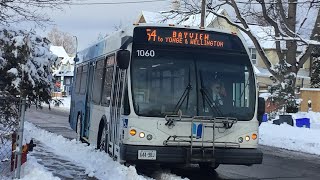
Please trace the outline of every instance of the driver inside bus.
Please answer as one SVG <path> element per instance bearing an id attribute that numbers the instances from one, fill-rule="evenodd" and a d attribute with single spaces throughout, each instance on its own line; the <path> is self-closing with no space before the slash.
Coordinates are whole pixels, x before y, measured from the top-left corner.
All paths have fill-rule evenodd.
<path id="1" fill-rule="evenodd" d="M 221 81 L 220 80 L 216 80 L 212 83 L 211 87 L 212 93 L 212 101 L 215 106 L 220 106 L 224 104 L 225 90 Z"/>

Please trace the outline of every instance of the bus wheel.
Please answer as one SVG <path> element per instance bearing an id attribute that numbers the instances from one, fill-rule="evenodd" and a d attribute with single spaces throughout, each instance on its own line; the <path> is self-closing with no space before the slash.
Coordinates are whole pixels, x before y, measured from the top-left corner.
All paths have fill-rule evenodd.
<path id="1" fill-rule="evenodd" d="M 77 117 L 77 124 L 76 131 L 77 135 L 76 139 L 77 141 L 81 141 L 81 116 L 80 113 Z"/>
<path id="2" fill-rule="evenodd" d="M 211 165 L 213 164 L 205 163 L 199 163 L 199 166 L 201 170 L 202 171 L 206 173 L 215 173 L 215 169 L 219 167 L 219 164 Z"/>
<path id="3" fill-rule="evenodd" d="M 103 126 L 101 130 L 100 128 L 101 134 L 99 140 L 100 138 L 99 147 L 98 149 L 101 151 L 106 151 L 104 152 L 108 153 L 108 133 L 107 135 L 106 130 Z"/>

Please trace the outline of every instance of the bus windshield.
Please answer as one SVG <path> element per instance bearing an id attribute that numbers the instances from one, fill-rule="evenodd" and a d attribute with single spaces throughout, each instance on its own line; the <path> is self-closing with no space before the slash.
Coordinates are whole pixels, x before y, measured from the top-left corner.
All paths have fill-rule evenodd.
<path id="1" fill-rule="evenodd" d="M 251 120 L 254 114 L 255 96 L 255 85 L 252 67 L 248 56 L 241 54 L 230 54 L 226 53 L 222 54 L 216 53 L 207 49 L 199 50 L 191 49 L 187 51 L 181 51 L 183 48 L 174 48 L 166 49 L 154 46 L 150 49 L 142 48 L 138 47 L 134 48 L 131 64 L 131 76 L 134 110 L 137 115 L 162 117 L 166 115 L 177 114 L 178 109 L 182 111 L 183 115 L 196 116 L 231 117 L 236 117 L 240 120 Z"/>

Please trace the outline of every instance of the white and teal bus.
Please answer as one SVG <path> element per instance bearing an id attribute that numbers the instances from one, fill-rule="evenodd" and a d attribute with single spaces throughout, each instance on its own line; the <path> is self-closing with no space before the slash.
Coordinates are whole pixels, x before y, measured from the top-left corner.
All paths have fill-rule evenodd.
<path id="1" fill-rule="evenodd" d="M 258 148 L 259 133 L 258 129 L 264 109 L 264 100 L 258 100 L 256 80 L 247 49 L 237 34 L 220 30 L 196 28 L 168 25 L 137 24 L 131 27 L 117 32 L 98 43 L 78 53 L 77 57 L 75 78 L 72 95 L 70 115 L 70 126 L 78 132 L 78 139 L 103 150 L 116 160 L 120 162 L 136 163 L 185 164 L 199 164 L 201 168 L 216 168 L 220 164 L 235 164 L 244 165 L 261 164 L 264 155 Z M 214 88 L 218 88 L 221 98 L 217 103 L 213 94 Z M 219 87 L 213 87 L 214 82 L 219 82 Z"/>

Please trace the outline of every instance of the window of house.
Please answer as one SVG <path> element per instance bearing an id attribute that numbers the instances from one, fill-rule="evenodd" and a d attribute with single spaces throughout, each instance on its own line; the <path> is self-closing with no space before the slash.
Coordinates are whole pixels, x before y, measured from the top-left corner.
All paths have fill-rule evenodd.
<path id="1" fill-rule="evenodd" d="M 105 69 L 105 74 L 103 86 L 102 97 L 101 104 L 106 105 L 104 106 L 109 106 L 110 104 L 111 96 L 112 84 L 113 80 L 115 56 L 114 55 L 106 58 L 107 65 Z"/>
<path id="2" fill-rule="evenodd" d="M 102 60 L 98 60 L 96 64 L 94 75 L 93 89 L 92 93 L 92 101 L 97 104 L 100 104 L 102 88 L 103 81 L 103 77 L 105 68 L 105 59 L 103 58 Z"/>
<path id="3" fill-rule="evenodd" d="M 253 64 L 257 64 L 257 53 L 255 48 L 251 48 L 249 49 L 250 51 L 250 56 L 252 60 L 252 62 Z"/>
<path id="4" fill-rule="evenodd" d="M 75 92 L 77 94 L 79 94 L 80 90 L 81 78 L 82 70 L 82 66 L 78 67 L 77 66 L 76 77 Z"/>

